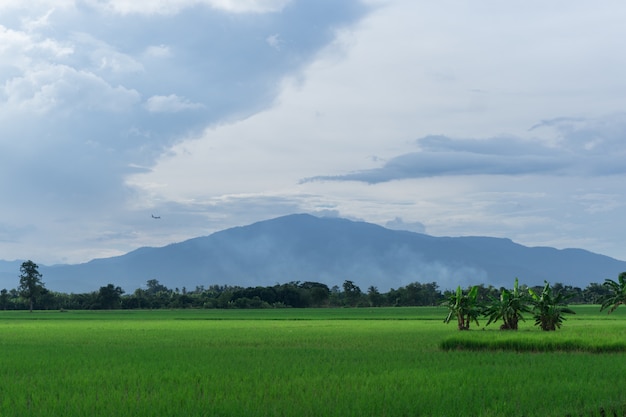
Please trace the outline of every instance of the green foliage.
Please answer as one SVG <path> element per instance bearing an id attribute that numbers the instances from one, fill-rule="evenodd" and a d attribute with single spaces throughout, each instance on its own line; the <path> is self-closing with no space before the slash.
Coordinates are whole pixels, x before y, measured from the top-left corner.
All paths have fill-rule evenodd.
<path id="1" fill-rule="evenodd" d="M 345 280 L 343 286 L 345 297 L 349 306 L 357 306 L 362 296 L 362 292 L 359 286 L 357 286 L 354 282 L 350 280 Z"/>
<path id="2" fill-rule="evenodd" d="M 554 293 L 549 283 L 546 281 L 542 291 L 538 294 L 530 288 L 528 293 L 532 296 L 531 303 L 533 307 L 532 313 L 535 319 L 535 324 L 545 331 L 553 331 L 560 327 L 566 318 L 562 314 L 576 314 L 573 310 L 567 307 L 566 300 L 570 297 L 560 291 Z"/>
<path id="3" fill-rule="evenodd" d="M 165 293 L 169 292 L 168 288 L 164 285 L 160 283 L 157 279 L 151 279 L 147 281 L 146 286 L 147 287 L 146 292 L 151 295 L 156 295 L 160 293 Z"/>
<path id="4" fill-rule="evenodd" d="M 35 300 L 44 292 L 44 285 L 42 281 L 42 275 L 38 269 L 38 265 L 29 259 L 28 261 L 23 262 L 20 268 L 20 273 L 19 290 L 22 297 L 29 300 L 29 310 L 32 312 Z"/>
<path id="5" fill-rule="evenodd" d="M 471 321 L 477 324 L 481 314 L 487 317 L 487 325 L 502 320 L 501 329 L 516 329 L 519 322 L 524 320 L 523 314 L 528 312 L 528 295 L 519 289 L 517 278 L 513 290 L 503 289 L 499 291 L 491 286 L 477 285 L 459 299 L 459 293 L 446 291 L 442 294 L 436 282 L 425 283 L 415 282 L 396 289 L 392 288 L 386 293 L 371 285 L 365 294 L 355 282 L 347 280 L 341 285 L 330 288 L 324 283 L 295 281 L 271 286 L 244 287 L 223 285 L 197 286 L 194 290 L 168 288 L 156 279 L 149 279 L 144 287 L 126 294 L 123 289 L 111 284 L 89 293 L 78 294 L 49 291 L 44 287 L 37 265 L 30 260 L 22 264 L 19 289 L 0 290 L 0 310 L 40 309 L 55 310 L 120 309 L 251 309 L 327 307 L 382 307 L 435 306 L 443 304 L 450 308 L 446 323 L 455 316 L 460 329 L 469 329 Z M 621 274 L 617 282 L 607 279 L 603 285 L 592 283 L 585 290 L 557 283 L 552 288 L 553 293 L 569 293 L 567 299 L 573 302 L 586 303 L 603 302 L 602 309 L 610 307 L 609 314 L 623 303 L 626 296 L 625 273 Z M 469 302 L 468 314 L 458 314 L 463 305 Z"/>
<path id="6" fill-rule="evenodd" d="M 121 296 L 124 292 L 119 286 L 117 287 L 112 284 L 108 284 L 108 285 L 100 288 L 97 297 L 98 304 L 97 305 L 98 308 L 106 309 L 110 309 L 119 308 L 121 304 Z"/>
<path id="7" fill-rule="evenodd" d="M 6 289 L 2 289 L 1 291 L 0 289 L 0 309 L 5 310 L 7 309 L 10 303 L 10 298 L 9 293 Z"/>
<path id="8" fill-rule="evenodd" d="M 602 284 L 591 282 L 583 291 L 583 302 L 589 304 L 601 304 L 602 300 L 608 293 L 608 289 Z"/>
<path id="9" fill-rule="evenodd" d="M 502 319 L 503 324 L 500 328 L 503 330 L 518 330 L 518 325 L 519 321 L 524 321 L 523 314 L 531 311 L 528 305 L 529 300 L 525 293 L 520 291 L 518 280 L 516 277 L 513 290 L 502 289 L 499 299 L 489 295 L 489 301 L 485 307 L 483 313 L 488 319 L 487 325 Z"/>
<path id="10" fill-rule="evenodd" d="M 456 293 L 450 295 L 443 303 L 449 310 L 447 317 L 443 320 L 447 325 L 453 317 L 457 317 L 458 330 L 470 330 L 470 322 L 475 322 L 477 326 L 479 325 L 478 318 L 481 313 L 480 308 L 477 303 L 478 287 L 476 286 L 471 287 L 467 293 L 463 293 L 462 287 L 458 285 Z"/>
<path id="11" fill-rule="evenodd" d="M 619 274 L 617 282 L 611 279 L 606 279 L 603 285 L 606 289 L 609 292 L 600 299 L 601 305 L 601 311 L 609 307 L 608 315 L 616 310 L 619 306 L 626 303 L 626 271 Z"/>
<path id="12" fill-rule="evenodd" d="M 388 301 L 387 305 L 396 306 L 431 306 L 438 305 L 442 300 L 442 295 L 436 282 L 424 283 L 414 282 L 397 289 L 391 289 L 388 293 L 386 297 Z"/>

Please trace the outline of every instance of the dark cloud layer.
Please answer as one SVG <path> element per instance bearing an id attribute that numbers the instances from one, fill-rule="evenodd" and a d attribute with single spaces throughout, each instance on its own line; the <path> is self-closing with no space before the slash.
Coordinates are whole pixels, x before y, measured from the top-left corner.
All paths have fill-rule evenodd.
<path id="1" fill-rule="evenodd" d="M 552 141 L 543 141 L 537 138 L 527 139 L 506 136 L 483 139 L 460 139 L 443 136 L 427 136 L 416 141 L 417 151 L 397 156 L 387 161 L 382 167 L 334 176 L 317 176 L 303 181 L 357 181 L 371 184 L 403 179 L 443 176 L 470 175 L 561 175 L 584 176 L 626 174 L 626 167 L 623 163 L 626 152 L 626 113 L 595 120 L 564 118 L 543 121 L 530 130 L 554 129 Z"/>

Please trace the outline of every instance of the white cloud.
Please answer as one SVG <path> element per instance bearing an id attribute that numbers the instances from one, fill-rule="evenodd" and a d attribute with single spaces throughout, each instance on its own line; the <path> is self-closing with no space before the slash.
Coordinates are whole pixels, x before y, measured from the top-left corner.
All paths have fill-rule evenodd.
<path id="1" fill-rule="evenodd" d="M 204 108 L 204 105 L 200 103 L 194 103 L 184 98 L 178 96 L 174 94 L 171 94 L 167 96 L 161 96 L 159 95 L 150 97 L 146 102 L 145 106 L 148 111 L 156 113 L 174 113 L 183 111 L 200 109 Z"/>
<path id="2" fill-rule="evenodd" d="M 52 58 L 61 59 L 73 54 L 74 53 L 74 49 L 71 45 L 63 44 L 48 38 L 34 44 L 31 48 L 32 50 L 38 52 L 42 52 L 47 55 L 49 54 Z"/>
<path id="3" fill-rule="evenodd" d="M 114 73 L 139 73 L 144 71 L 143 66 L 139 60 L 127 53 L 122 52 L 112 45 L 87 33 L 81 32 L 75 32 L 71 34 L 71 41 L 75 44 L 75 48 L 79 48 L 83 54 L 89 57 L 90 65 L 90 69 L 97 71 L 110 71 Z"/>
<path id="4" fill-rule="evenodd" d="M 174 14 L 183 9 L 199 5 L 206 5 L 216 9 L 234 13 L 258 13 L 277 12 L 283 9 L 292 0 L 83 0 L 79 3 L 96 9 L 109 11 L 122 14 Z M 32 12 L 39 11 L 47 12 L 54 9 L 67 9 L 76 7 L 77 0 L 30 0 L 26 2 L 19 0 L 1 0 L 0 5 L 0 10 L 19 10 L 26 9 Z M 26 23 L 35 22 L 43 16 L 24 19 Z M 45 23 L 45 18 L 40 21 Z"/>
<path id="5" fill-rule="evenodd" d="M 125 54 L 117 53 L 110 51 L 104 51 L 100 50 L 93 53 L 93 58 L 99 70 L 109 70 L 116 73 L 125 72 L 143 72 L 143 66 L 134 59 L 129 57 Z"/>
<path id="6" fill-rule="evenodd" d="M 152 45 L 145 49 L 144 55 L 155 58 L 169 58 L 172 54 L 171 49 L 167 46 L 162 44 L 160 45 Z"/>
<path id="7" fill-rule="evenodd" d="M 197 5 L 206 5 L 221 10 L 234 13 L 263 13 L 280 11 L 291 0 L 135 0 L 131 1 L 127 0 L 87 0 L 88 4 L 106 10 L 122 14 L 163 14 L 165 15 L 178 13 L 180 10 Z"/>
<path id="8" fill-rule="evenodd" d="M 12 30 L 0 25 L 0 69 L 5 70 L 8 68 L 25 68 L 30 62 L 30 58 L 23 52 L 26 50 L 32 48 L 33 40 L 26 34 L 22 32 Z"/>
<path id="9" fill-rule="evenodd" d="M 27 17 L 22 20 L 22 27 L 27 31 L 32 31 L 41 28 L 49 26 L 49 18 L 53 11 L 54 10 L 49 10 L 48 12 L 41 16 L 33 18 L 31 17 Z"/>
<path id="10" fill-rule="evenodd" d="M 278 51 L 280 51 L 281 47 L 283 43 L 282 39 L 281 39 L 279 34 L 275 34 L 268 36 L 266 39 L 267 44 Z"/>
<path id="11" fill-rule="evenodd" d="M 7 113 L 18 111 L 25 112 L 43 113 L 54 111 L 63 113 L 72 110 L 104 110 L 117 112 L 126 110 L 139 101 L 139 95 L 136 91 L 120 87 L 113 87 L 101 78 L 92 73 L 84 71 L 78 71 L 71 67 L 60 65 L 51 65 L 26 72 L 20 77 L 15 77 L 7 82 L 2 90 L 6 98 L 6 102 L 3 107 Z"/>
<path id="12" fill-rule="evenodd" d="M 266 12 L 276 12 L 281 10 L 292 0 L 207 0 L 208 4 L 214 7 L 228 11 L 241 13 L 244 12 L 253 12 L 257 13 Z"/>
<path id="13" fill-rule="evenodd" d="M 395 217 L 394 219 L 386 222 L 385 227 L 396 230 L 403 230 L 415 232 L 420 233 L 426 233 L 426 228 L 424 224 L 420 222 L 413 222 L 407 223 L 403 221 L 400 217 Z"/>
<path id="14" fill-rule="evenodd" d="M 76 0 L 31 0 L 27 2 L 19 0 L 3 0 L 0 4 L 0 10 L 27 10 L 37 16 L 35 17 L 25 18 L 24 21 L 31 21 L 41 17 L 40 13 L 46 13 L 53 9 L 66 9 L 75 7 L 76 3 Z"/>
<path id="15" fill-rule="evenodd" d="M 586 212 L 593 214 L 609 212 L 612 212 L 625 206 L 626 202 L 621 195 L 617 194 L 591 193 L 586 193 L 588 194 L 576 195 L 572 198 L 583 207 Z"/>
<path id="16" fill-rule="evenodd" d="M 10 68 L 22 70 L 27 70 L 40 63 L 50 59 L 55 60 L 65 58 L 73 53 L 73 49 L 70 45 L 48 38 L 44 38 L 25 32 L 8 29 L 0 24 L 0 74 Z"/>

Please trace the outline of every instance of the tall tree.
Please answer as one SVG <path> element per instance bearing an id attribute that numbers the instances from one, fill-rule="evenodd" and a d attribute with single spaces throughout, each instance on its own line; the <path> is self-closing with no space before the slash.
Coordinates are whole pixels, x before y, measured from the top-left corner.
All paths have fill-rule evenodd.
<path id="1" fill-rule="evenodd" d="M 356 306 L 361 298 L 362 292 L 360 288 L 352 281 L 346 280 L 343 284 L 344 293 L 346 298 L 347 303 L 351 306 Z"/>
<path id="2" fill-rule="evenodd" d="M 368 297 L 370 305 L 373 307 L 377 307 L 381 306 L 384 300 L 384 296 L 381 294 L 376 286 L 370 286 L 368 289 L 367 297 Z"/>
<path id="3" fill-rule="evenodd" d="M 157 279 L 151 279 L 146 282 L 147 289 L 148 290 L 146 290 L 148 294 L 153 296 L 163 292 L 169 292 L 169 290 L 166 286 L 161 284 Z"/>
<path id="4" fill-rule="evenodd" d="M 601 311 L 609 307 L 611 307 L 608 312 L 609 315 L 622 304 L 626 304 L 626 271 L 619 274 L 617 282 L 611 279 L 606 279 L 603 285 L 608 291 L 608 293 L 600 299 L 601 305 Z"/>
<path id="5" fill-rule="evenodd" d="M 112 284 L 108 284 L 107 286 L 101 287 L 98 292 L 97 298 L 97 302 L 100 308 L 105 309 L 110 309 L 119 308 L 121 304 L 121 295 L 125 293 L 118 285 L 117 287 Z"/>
<path id="6" fill-rule="evenodd" d="M 45 287 L 42 281 L 42 275 L 38 269 L 38 265 L 29 259 L 28 261 L 23 262 L 20 268 L 20 284 L 18 288 L 22 297 L 29 300 L 29 310 L 32 314 L 35 299 L 41 294 Z"/>

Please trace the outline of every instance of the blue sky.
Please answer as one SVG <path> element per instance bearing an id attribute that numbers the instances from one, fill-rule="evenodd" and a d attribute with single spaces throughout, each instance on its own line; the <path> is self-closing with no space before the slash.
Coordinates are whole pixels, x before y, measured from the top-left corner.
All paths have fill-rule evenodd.
<path id="1" fill-rule="evenodd" d="M 298 211 L 344 217 L 441 236 L 476 235 L 506 237 L 530 246 L 579 247 L 625 260 L 624 235 L 626 128 L 626 57 L 621 53 L 626 6 L 615 0 L 592 5 L 582 0 L 543 2 L 372 0 L 158 0 L 39 0 L 31 2 L 4 0 L 0 10 L 0 259 L 32 259 L 39 263 L 77 262 L 121 254 L 142 246 L 158 246 Z"/>

